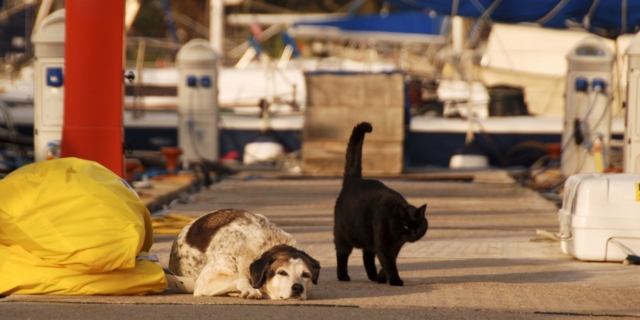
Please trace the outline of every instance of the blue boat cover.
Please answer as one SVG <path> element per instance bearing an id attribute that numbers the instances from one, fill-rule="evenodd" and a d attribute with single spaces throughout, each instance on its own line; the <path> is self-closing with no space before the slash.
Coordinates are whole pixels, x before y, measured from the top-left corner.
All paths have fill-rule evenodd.
<path id="1" fill-rule="evenodd" d="M 443 22 L 446 16 L 455 15 L 478 18 L 484 14 L 493 21 L 507 23 L 519 23 L 523 22 L 536 23 L 548 28 L 564 28 L 577 25 L 585 27 L 587 30 L 611 37 L 624 33 L 634 33 L 640 31 L 640 0 L 458 0 L 458 7 L 453 7 L 454 0 L 384 0 L 400 10 L 386 15 L 375 14 L 371 15 L 355 15 L 340 19 L 310 22 L 299 22 L 293 26 L 325 26 L 336 27 L 343 31 L 386 32 L 438 35 L 443 34 Z M 584 25 L 585 20 L 589 25 Z"/>
<path id="2" fill-rule="evenodd" d="M 334 19 L 325 21 L 311 22 L 300 22 L 293 25 L 295 26 L 306 25 L 319 26 L 336 27 L 344 31 L 383 32 L 440 35 L 444 18 L 443 15 L 430 14 L 423 10 L 410 10 L 412 11 L 396 12 L 385 16 L 380 14 L 362 15 L 356 15 L 340 19 Z"/>
<path id="3" fill-rule="evenodd" d="M 423 10 L 428 9 L 444 15 L 450 15 L 454 13 L 461 16 L 474 17 L 480 17 L 495 1 L 497 5 L 489 17 L 494 21 L 507 23 L 530 22 L 539 22 L 542 26 L 554 28 L 567 28 L 567 21 L 582 23 L 584 18 L 589 14 L 591 7 L 595 4 L 590 19 L 590 27 L 615 30 L 619 33 L 634 33 L 640 30 L 640 1 L 636 0 L 458 0 L 457 8 L 453 7 L 454 0 L 384 0 L 402 10 Z"/>

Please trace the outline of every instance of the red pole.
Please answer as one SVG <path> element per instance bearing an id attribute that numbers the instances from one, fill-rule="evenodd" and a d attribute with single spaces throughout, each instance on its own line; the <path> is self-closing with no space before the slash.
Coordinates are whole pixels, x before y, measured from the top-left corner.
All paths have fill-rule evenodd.
<path id="1" fill-rule="evenodd" d="M 124 57 L 124 2 L 120 0 L 66 0 L 66 12 L 64 122 L 62 136 L 61 157 L 76 157 L 96 161 L 122 177 L 124 173 L 123 142 L 123 79 Z"/>

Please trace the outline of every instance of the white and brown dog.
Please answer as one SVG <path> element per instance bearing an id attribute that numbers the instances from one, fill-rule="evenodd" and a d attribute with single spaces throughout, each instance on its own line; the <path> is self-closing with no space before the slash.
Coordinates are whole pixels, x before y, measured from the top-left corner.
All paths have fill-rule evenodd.
<path id="1" fill-rule="evenodd" d="M 234 209 L 224 209 L 209 213 L 195 220 L 183 228 L 173 243 L 170 256 L 169 269 L 176 275 L 195 279 L 194 296 L 212 296 L 229 295 L 252 299 L 261 299 L 264 292 L 270 299 L 306 299 L 310 297 L 313 285 L 317 284 L 320 270 L 320 264 L 299 248 L 297 241 L 290 235 L 269 222 L 264 216 Z"/>

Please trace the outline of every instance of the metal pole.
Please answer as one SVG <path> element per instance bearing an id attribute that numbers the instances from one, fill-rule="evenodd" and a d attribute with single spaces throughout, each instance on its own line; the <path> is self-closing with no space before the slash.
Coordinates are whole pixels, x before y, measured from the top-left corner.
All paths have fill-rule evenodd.
<path id="1" fill-rule="evenodd" d="M 218 53 L 221 59 L 224 57 L 224 7 L 223 0 L 210 0 L 210 38 L 209 40 L 214 51 Z"/>
<path id="2" fill-rule="evenodd" d="M 104 0 L 66 0 L 66 18 L 64 119 L 61 152 L 61 157 L 76 157 L 98 162 L 120 176 L 124 174 L 123 139 L 123 97 L 124 41 L 124 1 Z"/>

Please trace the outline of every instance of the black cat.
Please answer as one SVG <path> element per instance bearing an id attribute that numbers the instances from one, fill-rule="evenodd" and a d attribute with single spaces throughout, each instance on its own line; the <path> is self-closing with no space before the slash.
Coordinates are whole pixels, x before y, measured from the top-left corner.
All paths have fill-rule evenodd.
<path id="1" fill-rule="evenodd" d="M 337 257 L 337 276 L 340 281 L 349 281 L 348 268 L 348 259 L 354 247 L 362 249 L 364 265 L 369 279 L 381 283 L 389 282 L 393 286 L 402 286 L 403 282 L 399 277 L 396 262 L 399 251 L 406 242 L 415 242 L 425 235 L 428 228 L 428 222 L 425 216 L 426 204 L 418 208 L 411 205 L 397 192 L 387 187 L 380 181 L 362 178 L 362 149 L 365 133 L 372 131 L 372 127 L 367 121 L 359 124 L 354 128 L 347 147 L 345 170 L 342 189 L 337 199 L 334 214 L 334 240 Z M 380 262 L 382 269 L 377 273 L 375 263 L 376 255 Z"/>

